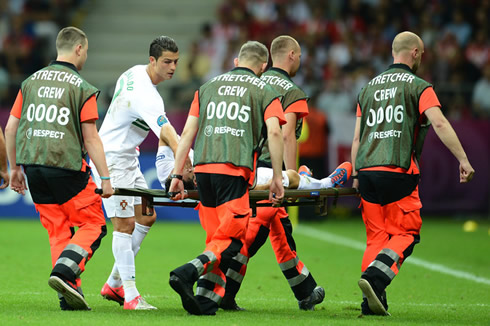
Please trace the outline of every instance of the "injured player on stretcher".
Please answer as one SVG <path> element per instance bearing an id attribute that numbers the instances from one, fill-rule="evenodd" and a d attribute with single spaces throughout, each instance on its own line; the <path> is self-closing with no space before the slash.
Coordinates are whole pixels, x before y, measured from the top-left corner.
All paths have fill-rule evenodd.
<path id="1" fill-rule="evenodd" d="M 290 169 L 282 172 L 284 188 L 291 189 L 305 190 L 316 189 L 324 189 L 342 186 L 350 177 L 352 170 L 352 166 L 350 162 L 343 162 L 327 177 L 320 179 L 313 178 L 312 174 L 306 166 L 301 166 L 298 172 L 294 170 Z M 170 175 L 174 167 L 174 154 L 169 146 L 160 145 L 157 153 L 155 162 L 158 179 L 161 184 L 162 188 L 166 190 L 170 184 Z M 256 180 L 254 190 L 268 190 L 272 177 L 272 168 L 257 167 Z M 195 176 L 192 168 L 185 169 L 183 175 L 184 187 L 187 191 L 196 189 Z M 193 161 L 193 152 L 192 148 L 189 154 L 189 158 Z"/>

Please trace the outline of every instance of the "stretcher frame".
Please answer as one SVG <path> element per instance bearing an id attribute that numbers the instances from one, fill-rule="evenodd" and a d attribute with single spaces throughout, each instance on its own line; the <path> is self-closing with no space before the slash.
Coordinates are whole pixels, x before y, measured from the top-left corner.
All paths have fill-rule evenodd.
<path id="1" fill-rule="evenodd" d="M 315 206 L 317 215 L 327 215 L 327 210 L 328 198 L 333 198 L 333 205 L 335 205 L 339 197 L 346 196 L 357 196 L 359 191 L 355 188 L 330 188 L 326 189 L 302 190 L 285 189 L 285 193 L 284 198 L 289 199 L 282 202 L 281 206 L 285 207 L 294 206 Z M 188 207 L 193 208 L 197 206 L 199 202 L 199 194 L 197 190 L 187 190 L 187 199 L 175 201 L 171 200 L 169 195 L 165 190 L 161 189 L 127 188 L 114 188 L 114 195 L 141 197 L 143 215 L 151 216 L 154 212 L 154 206 L 165 206 Z M 260 202 L 269 199 L 269 190 L 250 190 L 249 193 L 250 204 L 254 217 L 256 212 L 256 207 L 270 207 L 271 202 Z M 96 193 L 102 193 L 102 189 L 97 189 Z"/>

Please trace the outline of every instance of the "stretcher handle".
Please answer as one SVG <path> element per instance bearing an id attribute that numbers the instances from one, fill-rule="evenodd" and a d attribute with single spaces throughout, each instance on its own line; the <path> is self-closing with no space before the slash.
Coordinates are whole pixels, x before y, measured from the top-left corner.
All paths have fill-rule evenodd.
<path id="1" fill-rule="evenodd" d="M 95 191 L 96 194 L 102 195 L 103 194 L 103 190 L 100 188 L 96 188 Z"/>

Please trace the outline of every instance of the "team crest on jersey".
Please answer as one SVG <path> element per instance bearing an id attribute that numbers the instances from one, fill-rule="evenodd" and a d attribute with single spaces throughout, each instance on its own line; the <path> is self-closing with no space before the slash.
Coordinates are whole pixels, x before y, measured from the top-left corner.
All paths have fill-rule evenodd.
<path id="1" fill-rule="evenodd" d="M 157 122 L 157 123 L 160 127 L 164 125 L 164 124 L 168 122 L 167 118 L 164 116 L 166 115 L 162 115 L 158 117 Z"/>

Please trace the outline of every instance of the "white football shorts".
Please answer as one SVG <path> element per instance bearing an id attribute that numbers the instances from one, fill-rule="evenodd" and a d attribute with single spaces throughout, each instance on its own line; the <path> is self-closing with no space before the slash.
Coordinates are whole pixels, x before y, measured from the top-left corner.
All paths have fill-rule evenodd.
<path id="1" fill-rule="evenodd" d="M 257 169 L 256 180 L 256 184 L 259 185 L 263 185 L 268 184 L 272 180 L 273 172 L 272 168 L 260 167 L 258 168 Z M 289 179 L 285 171 L 282 171 L 282 182 L 285 189 L 289 186 Z"/>
<path id="2" fill-rule="evenodd" d="M 139 165 L 133 166 L 128 165 L 121 169 L 121 165 L 116 166 L 109 166 L 109 172 L 112 186 L 115 188 L 143 188 L 148 189 L 148 186 L 140 169 Z M 135 216 L 134 209 L 134 205 L 141 205 L 141 197 L 127 196 L 112 196 L 109 198 L 103 198 L 102 200 L 107 217 L 112 218 L 112 217 L 127 218 Z M 101 184 L 101 180 L 95 168 L 93 168 L 92 171 L 94 180 L 99 188 Z"/>

